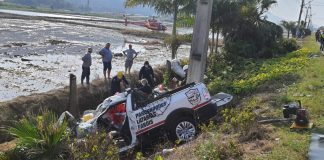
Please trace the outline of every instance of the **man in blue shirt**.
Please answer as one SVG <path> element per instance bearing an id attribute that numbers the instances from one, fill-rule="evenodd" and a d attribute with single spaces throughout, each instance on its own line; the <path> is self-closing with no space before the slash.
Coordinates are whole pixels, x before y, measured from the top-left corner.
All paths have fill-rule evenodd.
<path id="1" fill-rule="evenodd" d="M 106 73 L 108 69 L 108 77 L 110 80 L 110 75 L 112 67 L 111 60 L 112 62 L 112 57 L 113 57 L 112 53 L 110 49 L 110 43 L 107 43 L 105 47 L 105 48 L 102 49 L 99 53 L 102 57 L 103 65 L 104 69 L 103 67 L 103 73 L 106 80 Z"/>

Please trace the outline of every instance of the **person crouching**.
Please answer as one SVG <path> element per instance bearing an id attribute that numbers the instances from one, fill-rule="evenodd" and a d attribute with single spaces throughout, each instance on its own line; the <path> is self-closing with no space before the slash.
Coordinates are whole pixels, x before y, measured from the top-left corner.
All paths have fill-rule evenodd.
<path id="1" fill-rule="evenodd" d="M 112 95 L 116 95 L 114 94 L 119 93 L 121 92 L 121 87 L 120 85 L 122 84 L 120 84 L 122 81 L 125 86 L 128 85 L 129 85 L 129 84 L 124 75 L 123 72 L 119 71 L 121 72 L 116 73 L 118 74 L 112 78 L 111 85 L 111 90 L 110 90 Z"/>
<path id="2" fill-rule="evenodd" d="M 147 94 L 151 94 L 152 93 L 152 89 L 148 83 L 149 82 L 145 79 L 143 79 L 141 80 L 141 84 L 142 86 L 138 89 Z"/>

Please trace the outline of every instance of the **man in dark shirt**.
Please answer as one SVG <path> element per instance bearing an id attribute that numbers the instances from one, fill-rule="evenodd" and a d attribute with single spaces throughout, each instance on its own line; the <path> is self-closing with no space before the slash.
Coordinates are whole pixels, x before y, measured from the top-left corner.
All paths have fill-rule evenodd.
<path id="1" fill-rule="evenodd" d="M 122 72 L 118 72 L 117 75 L 112 78 L 111 85 L 111 90 L 110 90 L 112 95 L 114 95 L 118 92 L 119 93 L 121 92 L 121 88 L 120 83 L 123 82 L 125 86 L 126 85 L 130 85 L 129 84 Z"/>
<path id="2" fill-rule="evenodd" d="M 146 79 L 151 87 L 154 87 L 155 78 L 154 75 L 153 68 L 150 66 L 148 61 L 145 61 L 144 65 L 141 69 L 139 74 L 139 78 L 140 80 L 142 79 Z"/>
<path id="3" fill-rule="evenodd" d="M 90 67 L 92 63 L 91 52 L 92 54 L 92 48 L 88 48 L 88 52 L 82 57 L 83 65 L 82 63 L 82 68 L 81 83 L 83 86 L 83 82 L 86 77 L 86 81 L 87 85 L 91 84 L 89 82 L 90 71 Z"/>

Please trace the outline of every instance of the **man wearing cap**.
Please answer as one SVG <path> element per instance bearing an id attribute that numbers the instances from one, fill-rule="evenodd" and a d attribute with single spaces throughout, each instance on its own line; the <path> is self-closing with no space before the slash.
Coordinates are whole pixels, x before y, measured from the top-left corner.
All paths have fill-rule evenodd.
<path id="1" fill-rule="evenodd" d="M 114 95 L 118 92 L 119 93 L 121 92 L 121 88 L 120 83 L 123 82 L 125 86 L 126 85 L 130 85 L 129 84 L 124 75 L 123 72 L 119 71 L 121 72 L 116 73 L 118 74 L 112 78 L 111 85 L 111 89 L 110 91 L 112 95 Z"/>
<path id="2" fill-rule="evenodd" d="M 86 82 L 88 86 L 89 84 L 90 68 L 90 67 L 92 64 L 92 57 L 91 59 L 92 48 L 88 48 L 88 52 L 82 57 L 83 65 L 82 63 L 82 68 L 81 83 L 83 86 L 83 82 L 86 77 Z"/>
<path id="3" fill-rule="evenodd" d="M 106 72 L 108 72 L 108 77 L 110 80 L 110 75 L 112 67 L 111 60 L 112 62 L 112 57 L 113 57 L 112 53 L 110 49 L 110 43 L 107 43 L 105 47 L 105 48 L 102 49 L 99 53 L 102 57 L 103 65 L 104 69 L 103 67 L 103 73 L 106 80 Z"/>
<path id="4" fill-rule="evenodd" d="M 130 71 L 133 64 L 133 60 L 137 57 L 138 53 L 133 49 L 132 50 L 132 46 L 133 45 L 129 44 L 129 49 L 128 49 L 124 51 L 123 50 L 123 54 L 126 56 L 125 65 L 125 74 L 127 74 L 127 70 L 128 70 L 128 74 L 130 74 Z"/>

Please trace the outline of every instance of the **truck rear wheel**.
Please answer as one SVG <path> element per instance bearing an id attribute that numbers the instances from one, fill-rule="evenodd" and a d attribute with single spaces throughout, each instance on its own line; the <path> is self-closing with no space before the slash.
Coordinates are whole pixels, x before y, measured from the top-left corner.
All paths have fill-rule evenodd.
<path id="1" fill-rule="evenodd" d="M 181 142 L 186 142 L 191 140 L 195 137 L 197 132 L 196 125 L 193 119 L 194 118 L 187 117 L 183 117 L 176 120 L 169 123 L 173 123 L 170 125 L 170 134 L 169 138 L 173 141 L 179 140 Z"/>

